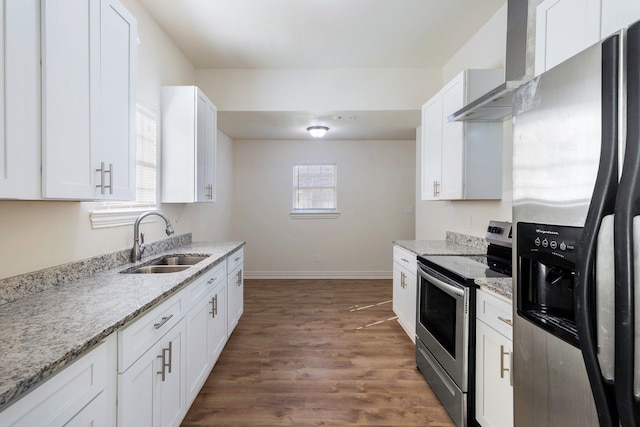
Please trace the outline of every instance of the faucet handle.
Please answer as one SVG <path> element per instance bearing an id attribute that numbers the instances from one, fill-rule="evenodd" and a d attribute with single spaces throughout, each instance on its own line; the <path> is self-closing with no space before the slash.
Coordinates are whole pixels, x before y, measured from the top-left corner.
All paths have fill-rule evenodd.
<path id="1" fill-rule="evenodd" d="M 140 255 L 142 255 L 142 254 L 146 248 L 146 247 L 144 244 L 144 233 L 140 233 L 140 246 L 139 244 L 140 251 Z"/>
<path id="2" fill-rule="evenodd" d="M 144 232 L 141 232 L 140 235 L 140 245 L 143 245 L 144 243 Z"/>

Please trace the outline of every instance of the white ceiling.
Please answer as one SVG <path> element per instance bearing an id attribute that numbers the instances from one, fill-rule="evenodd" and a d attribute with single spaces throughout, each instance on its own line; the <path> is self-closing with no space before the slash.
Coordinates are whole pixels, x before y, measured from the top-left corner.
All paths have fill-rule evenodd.
<path id="1" fill-rule="evenodd" d="M 416 68 L 441 67 L 507 0 L 139 0 L 196 68 L 238 68 L 261 69 L 313 68 Z M 375 139 L 413 139 L 421 118 L 416 111 L 326 112 L 327 118 L 358 116 L 350 120 L 339 120 L 325 138 L 346 139 L 371 139 L 364 136 L 376 135 Z M 301 139 L 291 126 L 301 128 L 306 112 L 219 112 L 218 127 L 233 139 Z"/>

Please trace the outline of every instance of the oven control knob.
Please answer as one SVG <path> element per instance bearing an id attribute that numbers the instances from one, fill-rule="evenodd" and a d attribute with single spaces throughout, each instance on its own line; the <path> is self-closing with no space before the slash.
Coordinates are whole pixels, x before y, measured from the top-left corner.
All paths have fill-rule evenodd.
<path id="1" fill-rule="evenodd" d="M 557 247 L 557 242 L 554 240 L 553 239 L 550 243 L 550 247 L 553 249 L 556 249 Z"/>
<path id="2" fill-rule="evenodd" d="M 534 243 L 536 246 L 540 246 L 541 242 L 540 238 L 538 236 L 534 241 Z"/>
<path id="3" fill-rule="evenodd" d="M 563 242 L 565 241 L 561 242 L 559 248 L 560 246 L 560 250 L 565 251 L 567 248 L 567 246 L 565 242 Z"/>
<path id="4" fill-rule="evenodd" d="M 548 248 L 549 243 L 547 239 L 545 238 L 542 242 L 542 246 L 546 248 L 547 246 Z"/>

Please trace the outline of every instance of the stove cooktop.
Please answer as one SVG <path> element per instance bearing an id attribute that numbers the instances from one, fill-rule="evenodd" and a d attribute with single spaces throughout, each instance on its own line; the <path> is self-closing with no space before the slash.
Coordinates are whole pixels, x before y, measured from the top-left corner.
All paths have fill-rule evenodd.
<path id="1" fill-rule="evenodd" d="M 490 278 L 508 278 L 511 276 L 490 269 L 487 263 L 486 256 L 459 256 L 440 255 L 436 256 L 422 256 L 417 259 L 426 265 L 446 276 L 456 276 L 462 282 L 466 284 L 472 284 L 475 279 Z"/>

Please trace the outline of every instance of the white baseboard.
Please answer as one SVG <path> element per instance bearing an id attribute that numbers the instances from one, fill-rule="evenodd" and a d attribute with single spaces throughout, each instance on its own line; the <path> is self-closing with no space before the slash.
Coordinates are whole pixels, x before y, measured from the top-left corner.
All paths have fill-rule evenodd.
<path id="1" fill-rule="evenodd" d="M 243 276 L 247 279 L 392 279 L 393 275 L 392 271 L 245 271 Z"/>

